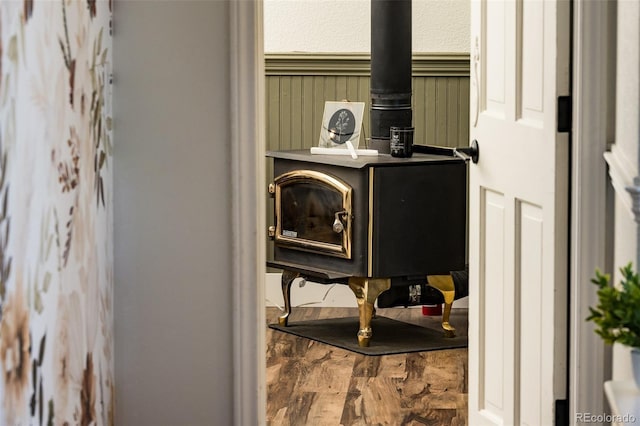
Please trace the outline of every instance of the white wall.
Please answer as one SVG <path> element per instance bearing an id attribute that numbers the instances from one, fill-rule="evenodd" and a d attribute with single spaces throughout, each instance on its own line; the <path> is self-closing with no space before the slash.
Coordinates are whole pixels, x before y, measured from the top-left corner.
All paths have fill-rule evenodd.
<path id="1" fill-rule="evenodd" d="M 322 284 L 304 280 L 298 278 L 292 283 L 291 290 L 291 303 L 292 307 L 308 306 L 311 307 L 346 307 L 357 308 L 357 301 L 355 295 L 347 285 L 334 283 L 335 284 Z M 281 287 L 281 273 L 266 273 L 265 290 L 265 301 L 267 307 L 277 307 L 284 311 L 284 299 Z"/>
<path id="2" fill-rule="evenodd" d="M 370 0 L 264 0 L 265 53 L 298 52 L 370 52 Z M 435 52 L 468 52 L 470 43 L 470 14 L 469 0 L 413 0 L 412 5 L 413 20 L 412 25 L 412 48 L 414 52 L 424 53 Z"/>
<path id="3" fill-rule="evenodd" d="M 632 261 L 636 269 L 640 266 L 636 264 L 637 255 L 636 226 L 633 215 L 631 198 L 625 188 L 634 185 L 633 179 L 639 175 L 638 158 L 638 147 L 640 140 L 640 33 L 638 29 L 640 25 L 640 3 L 631 1 L 618 1 L 618 9 L 616 103 L 616 127 L 615 144 L 607 155 L 615 196 L 614 264 L 615 269 L 614 282 L 618 283 L 621 279 L 618 269 Z M 613 352 L 613 379 L 628 379 L 632 377 L 628 349 L 616 346 Z"/>
<path id="4" fill-rule="evenodd" d="M 127 1 L 115 3 L 114 35 L 115 195 L 115 313 L 116 425 L 232 425 L 232 369 L 230 223 L 229 72 L 229 2 L 219 0 L 159 1 Z"/>
<path id="5" fill-rule="evenodd" d="M 619 271 L 620 267 L 625 265 L 634 259 L 636 251 L 635 228 L 635 224 L 634 217 L 630 210 L 628 205 L 622 201 L 622 197 L 616 195 L 615 200 L 615 223 L 614 260 L 615 270 L 613 276 L 614 283 L 619 283 L 621 278 Z M 612 353 L 613 362 L 612 365 L 612 379 L 617 380 L 627 380 L 632 378 L 631 366 L 629 349 L 615 343 Z"/>

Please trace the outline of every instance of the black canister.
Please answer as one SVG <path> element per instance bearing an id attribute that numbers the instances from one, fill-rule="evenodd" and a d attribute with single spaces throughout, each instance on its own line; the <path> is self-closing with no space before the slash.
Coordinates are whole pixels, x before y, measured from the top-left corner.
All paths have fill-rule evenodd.
<path id="1" fill-rule="evenodd" d="M 390 127 L 390 152 L 393 157 L 412 157 L 412 151 L 414 132 L 414 127 Z"/>

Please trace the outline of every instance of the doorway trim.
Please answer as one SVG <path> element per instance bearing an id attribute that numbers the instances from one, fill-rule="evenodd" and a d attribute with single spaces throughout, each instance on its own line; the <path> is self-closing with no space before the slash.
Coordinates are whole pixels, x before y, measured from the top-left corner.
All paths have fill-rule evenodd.
<path id="1" fill-rule="evenodd" d="M 260 195 L 266 173 L 265 168 L 264 56 L 263 47 L 263 0 L 231 0 L 229 4 L 230 61 L 231 137 L 229 142 L 231 146 L 232 226 L 233 346 L 233 400 L 234 424 L 239 426 L 248 425 L 263 425 L 266 421 L 266 380 L 264 286 L 266 270 L 265 262 L 266 256 L 266 220 L 264 216 L 266 201 Z"/>
<path id="2" fill-rule="evenodd" d="M 594 332 L 592 323 L 585 322 L 589 312 L 588 307 L 597 305 L 596 289 L 590 282 L 596 267 L 603 269 L 607 267 L 607 169 L 603 155 L 607 148 L 608 114 L 610 107 L 610 73 L 608 52 L 611 48 L 608 36 L 615 28 L 609 17 L 611 13 L 611 2 L 585 2 L 575 1 L 573 5 L 573 105 L 570 251 L 570 313 L 569 390 L 569 424 L 575 424 L 575 413 L 605 413 L 603 384 L 609 374 L 606 370 L 607 355 L 603 342 Z"/>
<path id="3" fill-rule="evenodd" d="M 231 152 L 233 192 L 233 284 L 234 381 L 234 424 L 265 424 L 265 408 L 266 400 L 264 355 L 265 345 L 263 300 L 265 269 L 264 265 L 265 227 L 264 216 L 255 213 L 265 211 L 265 200 L 259 194 L 264 177 L 264 70 L 262 0 L 235 0 L 230 2 L 231 108 L 232 117 Z M 611 31 L 606 12 L 607 2 L 574 2 L 573 134 L 572 173 L 570 314 L 571 318 L 570 363 L 570 413 L 584 412 L 603 413 L 604 349 L 601 341 L 584 320 L 587 307 L 594 303 L 595 292 L 587 285 L 596 265 L 604 265 L 606 254 L 606 168 L 602 155 L 606 148 L 606 118 L 602 113 L 602 105 L 607 104 L 607 43 L 601 35 Z"/>

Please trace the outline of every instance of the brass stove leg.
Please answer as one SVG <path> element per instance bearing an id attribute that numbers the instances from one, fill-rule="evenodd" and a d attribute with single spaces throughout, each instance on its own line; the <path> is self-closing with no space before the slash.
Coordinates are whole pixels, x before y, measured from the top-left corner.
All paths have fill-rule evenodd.
<path id="1" fill-rule="evenodd" d="M 391 283 L 391 279 L 381 279 L 361 277 L 351 277 L 348 282 L 349 286 L 356 296 L 359 309 L 359 330 L 357 335 L 358 339 L 358 343 L 360 347 L 368 347 L 372 336 L 371 320 L 374 315 L 375 311 L 374 305 L 375 301 L 380 294 L 390 288 Z"/>
<path id="2" fill-rule="evenodd" d="M 455 288 L 453 280 L 450 275 L 432 275 L 427 277 L 428 284 L 442 293 L 444 297 L 444 301 L 445 305 L 442 317 L 442 325 L 446 337 L 455 337 L 455 329 L 449 322 L 452 304 L 455 297 Z"/>
<path id="3" fill-rule="evenodd" d="M 291 304 L 290 300 L 291 286 L 293 282 L 299 275 L 300 273 L 284 269 L 282 275 L 281 281 L 281 285 L 284 301 L 285 313 L 278 318 L 279 325 L 287 327 L 288 323 L 288 318 L 291 312 Z"/>

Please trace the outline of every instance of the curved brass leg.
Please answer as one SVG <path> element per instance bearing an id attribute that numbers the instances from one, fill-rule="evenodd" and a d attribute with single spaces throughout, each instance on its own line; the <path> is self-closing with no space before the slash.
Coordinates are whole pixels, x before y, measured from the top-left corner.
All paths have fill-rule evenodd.
<path id="1" fill-rule="evenodd" d="M 450 325 L 449 321 L 451 309 L 455 296 L 455 288 L 453 278 L 449 275 L 432 275 L 427 277 L 428 284 L 442 293 L 444 297 L 445 304 L 442 317 L 442 325 L 446 337 L 455 337 L 455 328 Z"/>
<path id="2" fill-rule="evenodd" d="M 359 309 L 359 330 L 357 335 L 359 347 L 368 347 L 372 336 L 371 320 L 375 312 L 374 303 L 378 296 L 384 291 L 390 288 L 391 279 L 380 279 L 361 277 L 351 277 L 348 282 L 349 286 L 356 296 Z"/>
<path id="3" fill-rule="evenodd" d="M 284 301 L 285 313 L 278 318 L 278 322 L 280 326 L 288 326 L 288 318 L 291 312 L 290 292 L 293 281 L 299 276 L 298 272 L 287 270 L 283 270 L 281 281 L 281 285 Z"/>

